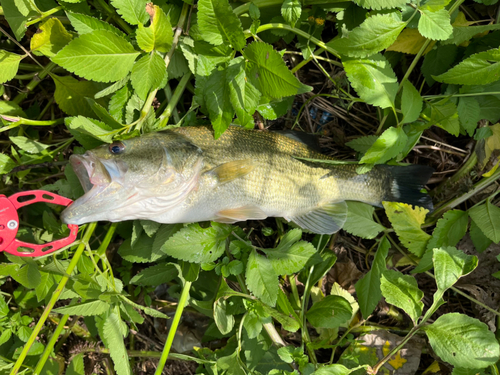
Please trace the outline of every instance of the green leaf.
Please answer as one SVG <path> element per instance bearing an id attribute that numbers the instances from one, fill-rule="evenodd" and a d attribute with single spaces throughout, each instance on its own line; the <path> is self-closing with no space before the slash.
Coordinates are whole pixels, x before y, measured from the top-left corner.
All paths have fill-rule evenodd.
<path id="1" fill-rule="evenodd" d="M 479 104 L 475 97 L 460 97 L 458 102 L 457 111 L 459 118 L 460 123 L 462 127 L 466 130 L 470 137 L 472 137 L 476 128 L 477 128 L 478 123 L 481 119 L 481 109 Z"/>
<path id="2" fill-rule="evenodd" d="M 448 289 L 456 283 L 458 279 L 470 273 L 477 267 L 478 261 L 476 256 L 467 255 L 463 252 L 453 247 L 445 247 L 441 248 L 437 248 L 433 249 L 433 256 L 434 270 L 437 286 L 439 291 L 443 292 Z"/>
<path id="3" fill-rule="evenodd" d="M 355 285 L 355 287 L 361 312 L 364 319 L 367 319 L 368 317 L 373 311 L 382 297 L 380 285 L 380 279 L 382 272 L 386 270 L 386 259 L 390 245 L 390 244 L 386 237 L 383 237 L 376 252 L 370 271 L 359 280 Z"/>
<path id="4" fill-rule="evenodd" d="M 41 24 L 38 30 L 31 39 L 30 44 L 31 50 L 36 54 L 41 54 L 50 57 L 56 56 L 57 52 L 67 45 L 72 40 L 72 36 L 64 27 L 59 19 L 55 18 L 50 18 Z"/>
<path id="5" fill-rule="evenodd" d="M 469 85 L 484 85 L 498 80 L 498 76 L 500 75 L 500 49 L 493 49 L 478 53 L 471 56 L 462 61 L 446 72 L 433 78 L 437 81 L 450 84 Z"/>
<path id="6" fill-rule="evenodd" d="M 104 322 L 102 330 L 103 337 L 102 338 L 107 348 L 109 349 L 111 358 L 112 358 L 117 375 L 132 375 L 132 371 L 130 367 L 128 356 L 120 326 L 123 322 L 120 320 L 119 316 L 114 313 L 111 313 Z"/>
<path id="7" fill-rule="evenodd" d="M 104 313 L 110 309 L 109 303 L 101 300 L 92 300 L 94 301 L 81 302 L 76 305 L 72 306 L 66 306 L 54 309 L 53 311 L 62 314 L 66 314 L 80 316 L 92 316 L 99 315 Z"/>
<path id="8" fill-rule="evenodd" d="M 313 305 L 306 313 L 307 320 L 316 328 L 337 328 L 344 323 L 351 319 L 352 313 L 352 308 L 349 302 L 344 297 L 333 295 L 329 295 L 320 301 L 313 304 Z"/>
<path id="9" fill-rule="evenodd" d="M 173 34 L 172 27 L 168 18 L 160 7 L 154 5 L 152 10 L 153 14 L 151 25 L 147 28 L 140 24 L 136 36 L 139 47 L 146 52 L 151 52 L 152 50 L 156 50 L 160 52 L 168 52 L 171 47 L 173 40 Z"/>
<path id="10" fill-rule="evenodd" d="M 124 119 L 124 113 L 125 107 L 127 103 L 130 99 L 132 95 L 132 91 L 129 85 L 125 85 L 125 86 L 117 91 L 110 99 L 108 107 L 109 113 L 114 119 L 120 123 L 123 123 Z"/>
<path id="11" fill-rule="evenodd" d="M 493 332 L 488 329 L 487 325 L 478 320 L 462 314 L 456 313 L 449 313 L 439 317 L 433 324 L 424 327 L 430 343 L 435 353 L 443 360 L 454 366 L 473 369 L 484 368 L 497 362 L 499 357 L 499 345 Z"/>
<path id="12" fill-rule="evenodd" d="M 159 87 L 166 75 L 166 68 L 165 61 L 156 53 L 153 52 L 145 55 L 134 64 L 131 75 L 131 82 L 138 96 L 144 101 L 147 97 L 149 92 Z"/>
<path id="13" fill-rule="evenodd" d="M 87 79 L 102 82 L 118 81 L 126 76 L 131 69 L 139 53 L 135 51 L 132 45 L 123 38 L 118 36 L 112 32 L 107 30 L 97 30 L 90 33 L 81 35 L 80 37 L 73 40 L 56 55 L 52 60 L 64 68 L 74 73 Z"/>
<path id="14" fill-rule="evenodd" d="M 452 102 L 445 99 L 437 103 L 428 103 L 429 108 L 430 106 L 431 112 L 430 116 L 431 118 L 430 123 L 444 129 L 453 135 L 458 136 L 460 131 L 460 125 L 458 117 L 458 111 L 456 105 Z M 426 114 L 428 111 L 426 108 Z"/>
<path id="15" fill-rule="evenodd" d="M 280 117 L 287 113 L 289 109 L 291 109 L 294 100 L 294 96 L 290 96 L 279 100 L 274 100 L 270 102 L 260 104 L 257 108 L 257 111 L 266 119 L 271 120 L 275 120 Z"/>
<path id="16" fill-rule="evenodd" d="M 65 124 L 75 137 L 79 140 L 75 132 L 92 137 L 102 142 L 111 143 L 113 135 L 112 133 L 113 129 L 109 126 L 100 121 L 88 118 L 81 116 L 75 117 L 69 117 L 65 119 Z"/>
<path id="17" fill-rule="evenodd" d="M 89 81 L 79 81 L 70 75 L 61 77 L 51 73 L 51 77 L 52 77 L 56 86 L 54 96 L 55 101 L 66 114 L 74 116 L 80 115 L 90 117 L 94 117 L 94 112 L 85 98 L 92 98 L 100 90 L 96 83 Z"/>
<path id="18" fill-rule="evenodd" d="M 386 130 L 368 150 L 359 163 L 374 164 L 382 164 L 395 157 L 404 149 L 407 141 L 407 137 L 402 127 L 398 128 L 391 127 Z"/>
<path id="19" fill-rule="evenodd" d="M 311 375 L 347 375 L 351 373 L 353 371 L 340 364 L 331 364 L 333 365 L 328 365 L 321 367 L 317 370 L 312 373 Z"/>
<path id="20" fill-rule="evenodd" d="M 436 40 L 446 40 L 451 36 L 453 32 L 453 28 L 450 21 L 450 15 L 446 9 L 441 9 L 437 11 L 432 11 L 425 9 L 421 9 L 420 12 L 421 16 L 418 23 L 418 30 L 422 36 L 429 39 Z"/>
<path id="21" fill-rule="evenodd" d="M 343 227 L 343 229 L 352 234 L 367 239 L 374 239 L 379 233 L 385 229 L 384 227 L 373 220 L 374 207 L 368 204 L 360 202 L 347 201 L 348 210 L 347 213 L 347 219 Z"/>
<path id="22" fill-rule="evenodd" d="M 391 270 L 387 270 L 382 273 L 381 282 L 381 291 L 387 302 L 404 310 L 411 318 L 414 324 L 416 324 L 417 320 L 421 315 L 424 306 L 422 300 L 424 294 L 418 287 L 417 281 L 413 276 L 405 275 L 399 272 Z"/>
<path id="23" fill-rule="evenodd" d="M 107 110 L 93 99 L 89 98 L 85 98 L 87 102 L 97 117 L 105 123 L 114 129 L 122 129 L 123 125 L 115 120 L 108 112 Z"/>
<path id="24" fill-rule="evenodd" d="M 500 29 L 500 24 L 490 24 L 492 25 L 474 26 L 453 26 L 453 35 L 448 39 L 440 43 L 444 45 L 449 44 L 454 44 L 458 46 L 464 42 L 468 41 L 478 34 L 481 34 L 491 30 L 496 30 Z"/>
<path id="25" fill-rule="evenodd" d="M 168 239 L 161 248 L 163 252 L 172 257 L 194 263 L 208 263 L 216 260 L 223 254 L 225 247 L 225 242 L 227 238 L 231 233 L 232 227 L 224 224 L 212 223 L 212 227 L 202 229 L 198 223 L 194 223 L 180 230 Z"/>
<path id="26" fill-rule="evenodd" d="M 471 224 L 469 233 L 475 249 L 480 253 L 484 251 L 491 245 L 493 241 L 486 237 L 482 231 L 474 221 L 472 221 Z"/>
<path id="27" fill-rule="evenodd" d="M 274 269 L 277 275 L 290 275 L 300 271 L 314 254 L 316 254 L 316 250 L 311 243 L 304 241 L 300 241 L 303 232 L 299 229 L 294 229 L 286 234 L 275 249 L 266 249 L 264 250 Z"/>
<path id="28" fill-rule="evenodd" d="M 7 21 L 17 40 L 21 41 L 27 29 L 26 24 L 27 20 L 32 16 L 38 15 L 37 12 L 33 11 L 26 12 L 25 9 L 21 12 L 16 5 L 17 1 L 15 0 L 2 0 L 1 4 L 3 9 L 4 16 Z"/>
<path id="29" fill-rule="evenodd" d="M 360 98 L 368 104 L 374 105 L 383 108 L 394 107 L 394 103 L 398 87 L 396 76 L 391 66 L 385 57 L 380 54 L 376 54 L 369 57 L 360 59 L 346 58 L 343 59 L 344 68 L 347 76 L 352 86 L 356 91 Z"/>
<path id="30" fill-rule="evenodd" d="M 39 142 L 26 138 L 28 137 L 20 136 L 11 136 L 10 139 L 14 144 L 22 150 L 32 154 L 36 154 L 39 153 L 49 147 L 48 145 L 45 145 Z"/>
<path id="31" fill-rule="evenodd" d="M 124 20 L 133 25 L 143 24 L 148 21 L 148 16 L 146 12 L 146 0 L 111 0 L 111 4 L 116 8 L 117 12 L 121 15 Z"/>
<path id="32" fill-rule="evenodd" d="M 378 10 L 382 9 L 399 8 L 403 7 L 406 5 L 406 1 L 402 0 L 355 0 L 354 3 L 366 9 L 374 9 Z"/>
<path id="33" fill-rule="evenodd" d="M 3 174 L 9 173 L 15 166 L 16 168 L 16 163 L 12 161 L 12 160 L 8 155 L 1 153 L 0 154 L 0 173 Z"/>
<path id="34" fill-rule="evenodd" d="M 227 313 L 227 306 L 228 308 L 227 300 L 221 298 L 214 303 L 214 320 L 220 332 L 225 335 L 231 332 L 234 326 L 235 320 L 233 315 Z"/>
<path id="35" fill-rule="evenodd" d="M 290 24 L 293 27 L 295 27 L 296 22 L 300 19 L 302 11 L 302 6 L 300 0 L 284 0 L 281 9 L 281 13 L 286 22 Z"/>
<path id="36" fill-rule="evenodd" d="M 326 44 L 341 53 L 340 54 L 352 57 L 367 57 L 383 50 L 387 48 L 395 42 L 398 36 L 407 24 L 398 20 L 391 14 L 377 14 L 368 18 L 359 26 L 350 31 L 346 37 L 342 38 L 336 38 Z"/>
<path id="37" fill-rule="evenodd" d="M 4 50 L 0 50 L 0 84 L 7 82 L 14 78 L 17 73 L 19 66 L 20 62 L 23 58 L 23 56 L 12 53 Z"/>
<path id="38" fill-rule="evenodd" d="M 33 289 L 37 287 L 41 281 L 41 275 L 36 263 L 31 259 L 15 272 L 11 273 L 10 276 L 19 283 L 25 287 L 29 289 Z"/>
<path id="39" fill-rule="evenodd" d="M 375 143 L 378 138 L 378 136 L 374 135 L 367 135 L 369 136 L 364 136 L 360 137 L 348 142 L 346 142 L 346 145 L 350 147 L 356 151 L 363 154 L 367 152 L 370 147 Z"/>
<path id="40" fill-rule="evenodd" d="M 177 277 L 178 273 L 178 269 L 173 265 L 169 263 L 163 263 L 144 269 L 132 278 L 129 283 L 144 286 L 157 286 L 164 283 L 167 283 Z"/>
<path id="41" fill-rule="evenodd" d="M 422 65 L 421 71 L 424 76 L 426 81 L 429 86 L 433 85 L 435 81 L 433 77 L 434 75 L 438 75 L 443 73 L 450 68 L 456 57 L 458 49 L 455 45 L 447 45 L 445 46 L 439 46 L 439 48 L 435 48 L 425 55 L 424 61 Z"/>
<path id="42" fill-rule="evenodd" d="M 424 223 L 426 214 L 429 212 L 426 208 L 418 207 L 412 208 L 412 206 L 404 203 L 394 202 L 382 202 L 387 215 L 402 244 L 412 253 L 418 257 L 421 257 L 424 253 L 428 241 L 431 236 L 426 233 L 421 229 L 421 225 Z"/>
<path id="43" fill-rule="evenodd" d="M 431 250 L 435 248 L 446 246 L 456 246 L 466 233 L 468 224 L 468 213 L 460 210 L 450 210 L 445 213 L 441 219 L 439 219 L 433 233 L 431 238 L 428 243 L 427 250 Z"/>
<path id="44" fill-rule="evenodd" d="M 65 373 L 65 375 L 85 375 L 84 360 L 84 353 L 79 353 L 75 356 L 74 356 L 69 365 Z"/>
<path id="45" fill-rule="evenodd" d="M 270 260 L 259 254 L 253 249 L 250 253 L 247 264 L 246 273 L 246 284 L 249 290 L 258 298 L 263 302 L 271 306 L 275 306 L 279 290 L 279 285 L 278 276 L 275 271 Z"/>
<path id="46" fill-rule="evenodd" d="M 228 128 L 232 121 L 234 116 L 234 111 L 230 99 L 230 91 L 229 87 L 226 83 L 226 71 L 214 70 L 208 79 L 205 86 L 203 95 L 214 130 L 214 136 L 216 139 Z"/>
<path id="47" fill-rule="evenodd" d="M 230 43 L 234 49 L 241 51 L 246 44 L 246 39 L 244 35 L 242 26 L 240 21 L 229 4 L 228 0 L 200 0 L 198 3 L 198 23 L 201 34 L 204 40 L 215 45 L 219 45 L 226 41 Z"/>
<path id="48" fill-rule="evenodd" d="M 111 24 L 85 14 L 66 12 L 66 14 L 76 32 L 81 35 L 91 33 L 96 30 L 107 30 L 112 32 L 118 36 L 125 37 L 125 34 Z"/>
<path id="49" fill-rule="evenodd" d="M 472 219 L 475 223 L 481 230 L 484 234 L 484 235 L 495 243 L 500 242 L 500 208 L 494 205 L 488 200 L 485 204 L 480 205 L 474 207 L 469 210 L 469 214 Z"/>
<path id="50" fill-rule="evenodd" d="M 404 81 L 403 86 L 401 101 L 401 109 L 403 114 L 403 118 L 401 122 L 403 124 L 414 122 L 418 119 L 423 107 L 423 100 L 420 94 L 416 89 L 410 81 Z"/>
<path id="51" fill-rule="evenodd" d="M 253 42 L 247 46 L 243 52 L 244 57 L 247 60 L 246 71 L 248 79 L 264 96 L 275 99 L 279 99 L 285 96 L 293 96 L 311 91 L 312 87 L 304 85 L 290 72 L 279 53 L 273 49 L 271 45 L 261 42 Z"/>

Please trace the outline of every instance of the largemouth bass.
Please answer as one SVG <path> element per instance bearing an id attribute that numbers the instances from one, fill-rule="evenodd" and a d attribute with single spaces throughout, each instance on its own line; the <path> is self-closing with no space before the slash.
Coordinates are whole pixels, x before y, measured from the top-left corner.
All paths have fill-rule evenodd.
<path id="1" fill-rule="evenodd" d="M 62 212 L 62 219 L 64 223 L 79 224 L 102 220 L 114 222 L 137 219 L 145 219 L 163 223 L 188 223 L 208 220 L 226 223 L 271 217 L 282 217 L 310 231 L 321 234 L 331 234 L 342 228 L 347 216 L 347 200 L 355 200 L 381 207 L 383 201 L 399 201 L 432 209 L 432 202 L 429 196 L 419 192 L 432 173 L 432 168 L 418 165 L 404 166 L 377 166 L 368 173 L 358 176 L 355 165 L 337 165 L 303 160 L 299 158 L 318 159 L 328 161 L 333 159 L 313 150 L 303 143 L 278 133 L 250 130 L 232 126 L 216 141 L 209 127 L 185 127 L 149 134 L 136 138 L 101 146 L 82 155 L 71 155 L 70 161 L 86 193 Z"/>

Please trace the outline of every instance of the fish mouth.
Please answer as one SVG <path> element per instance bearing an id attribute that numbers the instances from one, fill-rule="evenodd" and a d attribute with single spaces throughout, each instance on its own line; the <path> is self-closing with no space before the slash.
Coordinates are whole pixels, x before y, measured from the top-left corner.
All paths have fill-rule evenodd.
<path id="1" fill-rule="evenodd" d="M 67 224 L 75 224 L 79 225 L 90 222 L 107 219 L 104 215 L 109 214 L 116 206 L 117 193 L 124 190 L 123 182 L 127 167 L 125 163 L 112 160 L 99 159 L 94 153 L 88 151 L 82 155 L 72 155 L 69 160 L 71 165 L 81 184 L 84 190 L 85 194 L 76 200 L 61 213 L 61 220 Z"/>

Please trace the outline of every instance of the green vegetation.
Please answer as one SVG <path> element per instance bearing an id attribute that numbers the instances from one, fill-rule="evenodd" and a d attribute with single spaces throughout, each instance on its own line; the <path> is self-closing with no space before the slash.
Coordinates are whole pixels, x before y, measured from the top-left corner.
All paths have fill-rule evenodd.
<path id="1" fill-rule="evenodd" d="M 156 373 L 251 374 L 286 374 L 413 373 L 498 374 L 499 348 L 499 302 L 487 297 L 500 275 L 488 270 L 479 260 L 491 244 L 500 242 L 499 176 L 500 120 L 500 10 L 496 0 L 351 0 L 257 0 L 253 2 L 153 0 L 65 0 L 0 0 L 0 193 L 8 196 L 21 190 L 46 189 L 74 199 L 84 192 L 67 162 L 68 156 L 112 141 L 172 127 L 211 124 L 217 138 L 233 123 L 244 127 L 301 128 L 326 136 L 322 147 L 340 160 L 357 158 L 359 174 L 369 171 L 375 164 L 411 162 L 434 166 L 438 173 L 429 186 L 435 211 L 388 201 L 381 210 L 351 201 L 345 229 L 330 237 L 305 233 L 280 219 L 234 225 L 210 223 L 162 225 L 149 221 L 81 225 L 77 242 L 61 251 L 39 259 L 0 254 L 0 374 Z M 40 203 L 20 209 L 22 241 L 43 243 L 67 236 L 68 228 L 57 219 L 62 207 Z M 314 112 L 321 103 L 328 105 L 321 122 Z M 185 362 L 176 368 L 167 358 Z M 193 337 L 193 347 L 179 337 Z M 464 277 L 468 278 L 461 290 L 456 284 Z"/>

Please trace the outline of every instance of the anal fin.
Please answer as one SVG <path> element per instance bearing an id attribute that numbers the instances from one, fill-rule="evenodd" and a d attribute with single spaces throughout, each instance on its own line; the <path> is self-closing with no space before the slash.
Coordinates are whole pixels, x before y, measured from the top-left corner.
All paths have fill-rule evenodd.
<path id="1" fill-rule="evenodd" d="M 253 206 L 245 206 L 241 207 L 222 210 L 217 213 L 217 217 L 214 221 L 225 223 L 232 223 L 240 221 L 251 220 L 261 220 L 267 218 L 267 216 L 259 207 Z"/>
<path id="2" fill-rule="evenodd" d="M 255 167 L 251 159 L 246 159 L 244 160 L 239 160 L 228 162 L 216 167 L 208 172 L 216 177 L 219 183 L 226 183 L 236 179 L 244 176 L 251 172 Z"/>
<path id="3" fill-rule="evenodd" d="M 304 229 L 319 234 L 333 234 L 342 228 L 347 218 L 347 205 L 344 200 L 340 202 L 331 203 L 324 205 L 304 214 L 293 217 L 287 218 L 287 220 L 292 221 Z"/>

